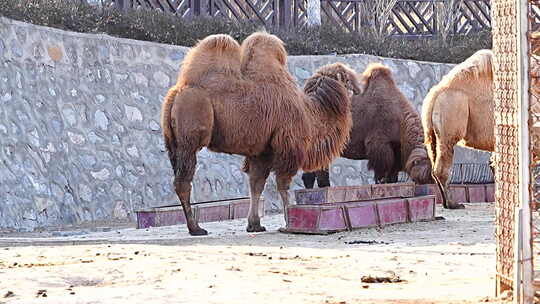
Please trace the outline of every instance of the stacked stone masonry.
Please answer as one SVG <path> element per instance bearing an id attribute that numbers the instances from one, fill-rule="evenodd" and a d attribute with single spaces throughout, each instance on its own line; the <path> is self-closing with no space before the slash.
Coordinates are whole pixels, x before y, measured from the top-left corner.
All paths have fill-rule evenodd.
<path id="1" fill-rule="evenodd" d="M 116 38 L 104 35 L 74 33 L 20 22 L 0 17 L 0 228 L 31 230 L 41 227 L 76 224 L 95 221 L 118 221 L 135 220 L 135 210 L 145 207 L 173 204 L 178 202 L 171 186 L 172 171 L 165 150 L 159 122 L 161 103 L 169 87 L 174 84 L 183 58 L 189 48 Z M 328 56 L 291 56 L 288 63 L 290 71 L 301 86 L 316 68 L 331 62 L 345 62 L 361 73 L 369 62 L 381 62 L 390 66 L 401 89 L 420 111 L 422 99 L 430 89 L 453 65 L 380 58 L 367 55 Z M 203 150 L 198 155 L 198 166 L 194 181 L 193 200 L 200 201 L 248 196 L 247 176 L 241 171 L 242 156 L 219 154 Z M 339 159 L 332 164 L 331 181 L 336 185 L 353 185 L 372 183 L 372 175 L 367 171 L 365 162 Z M 266 210 L 275 211 L 281 208 L 273 176 L 265 188 Z M 487 162 L 489 154 L 459 149 L 456 162 Z M 302 184 L 299 173 L 295 178 L 291 189 L 300 189 Z"/>

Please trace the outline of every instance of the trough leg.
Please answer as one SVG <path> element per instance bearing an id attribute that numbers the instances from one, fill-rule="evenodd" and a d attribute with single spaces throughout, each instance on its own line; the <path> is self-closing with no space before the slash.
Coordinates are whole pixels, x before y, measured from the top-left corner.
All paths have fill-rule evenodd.
<path id="1" fill-rule="evenodd" d="M 250 157 L 245 160 L 248 162 L 248 173 L 250 185 L 250 206 L 248 214 L 248 224 L 246 230 L 248 232 L 262 232 L 266 231 L 265 227 L 260 224 L 259 206 L 261 194 L 264 189 L 264 186 L 270 172 L 270 166 L 271 164 L 269 160 L 263 157 L 256 158 L 254 157 Z"/>

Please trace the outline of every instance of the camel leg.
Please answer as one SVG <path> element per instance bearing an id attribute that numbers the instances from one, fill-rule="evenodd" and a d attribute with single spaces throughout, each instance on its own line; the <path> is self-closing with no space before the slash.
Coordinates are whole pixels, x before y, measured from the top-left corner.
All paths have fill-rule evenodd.
<path id="1" fill-rule="evenodd" d="M 468 97 L 459 91 L 448 90 L 441 93 L 437 98 L 437 102 L 433 105 L 433 110 L 431 114 L 436 141 L 435 158 L 433 168 L 433 176 L 441 192 L 443 200 L 443 207 L 450 209 L 462 209 L 465 205 L 455 202 L 449 190 L 449 174 L 453 161 L 454 147 L 460 140 L 465 139 L 467 135 L 469 112 Z"/>
<path id="2" fill-rule="evenodd" d="M 392 145 L 385 138 L 378 134 L 371 134 L 365 141 L 366 153 L 366 157 L 368 160 L 368 169 L 374 171 L 375 183 L 378 184 L 384 183 L 389 172 L 393 170 L 395 162 L 395 154 Z"/>
<path id="3" fill-rule="evenodd" d="M 325 168 L 321 170 L 316 172 L 315 172 L 317 179 L 317 183 L 319 188 L 330 187 L 331 185 L 330 186 L 329 168 Z"/>
<path id="4" fill-rule="evenodd" d="M 302 180 L 306 189 L 310 189 L 314 188 L 314 186 L 316 179 L 316 173 L 314 172 L 306 172 L 302 174 Z"/>
<path id="5" fill-rule="evenodd" d="M 174 182 L 175 190 L 179 199 L 181 202 L 186 219 L 187 225 L 190 235 L 197 236 L 207 235 L 207 231 L 199 227 L 199 226 L 193 215 L 193 214 L 190 202 L 191 188 L 191 182 L 195 171 L 196 163 L 196 152 L 186 152 L 176 150 L 176 162 L 177 168 L 175 168 L 175 177 Z"/>
<path id="6" fill-rule="evenodd" d="M 449 209 L 461 209 L 465 208 L 463 204 L 455 202 L 450 194 L 449 189 L 449 175 L 450 167 L 452 166 L 454 149 L 453 151 L 453 145 L 445 144 L 439 144 L 437 154 L 433 175 L 436 182 L 442 195 L 443 203 L 443 207 Z"/>
<path id="7" fill-rule="evenodd" d="M 174 184 L 177 195 L 181 202 L 186 219 L 188 229 L 190 234 L 195 236 L 206 235 L 207 231 L 199 227 L 194 217 L 190 202 L 191 188 L 191 184 L 195 171 L 197 159 L 196 153 L 204 146 L 208 146 L 212 134 L 213 124 L 213 110 L 210 101 L 206 97 L 205 92 L 196 88 L 184 89 L 176 95 L 174 104 L 171 109 L 171 116 L 169 122 L 173 136 L 167 139 L 166 142 L 175 176 Z"/>
<path id="8" fill-rule="evenodd" d="M 262 232 L 266 231 L 265 227 L 260 224 L 259 206 L 261 193 L 264 189 L 265 183 L 269 175 L 271 163 L 269 159 L 260 157 L 258 158 L 253 158 L 245 158 L 248 163 L 248 172 L 250 187 L 250 208 L 248 214 L 248 224 L 246 230 L 248 232 Z"/>
<path id="9" fill-rule="evenodd" d="M 326 168 L 321 170 L 313 172 L 307 172 L 302 174 L 302 178 L 304 185 L 306 189 L 310 189 L 314 188 L 315 181 L 317 181 L 317 184 L 319 188 L 328 187 L 330 187 L 329 170 L 330 169 Z"/>
<path id="10" fill-rule="evenodd" d="M 398 173 L 400 172 L 390 172 L 385 178 L 384 183 L 397 183 L 398 179 Z"/>
<path id="11" fill-rule="evenodd" d="M 287 209 L 289 205 L 289 196 L 288 192 L 293 176 L 287 175 L 279 175 L 279 173 L 276 177 L 277 189 L 278 190 L 282 200 L 284 212 L 285 220 L 286 224 L 288 221 L 288 211 Z"/>

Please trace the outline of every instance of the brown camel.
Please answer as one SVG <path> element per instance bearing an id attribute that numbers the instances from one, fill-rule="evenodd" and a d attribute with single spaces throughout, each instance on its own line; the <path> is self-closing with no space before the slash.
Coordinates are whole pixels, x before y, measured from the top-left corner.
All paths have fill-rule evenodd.
<path id="1" fill-rule="evenodd" d="M 299 169 L 315 170 L 328 165 L 332 159 L 339 155 L 348 138 L 351 126 L 350 94 L 359 92 L 359 84 L 353 71 L 342 64 L 328 65 L 318 70 L 308 81 L 309 85 L 304 93 L 297 86 L 286 65 L 287 54 L 282 41 L 274 35 L 263 33 L 254 33 L 247 38 L 241 46 L 229 35 L 211 35 L 201 41 L 189 52 L 184 60 L 177 84 L 169 90 L 162 107 L 162 124 L 166 145 L 175 175 L 174 186 L 184 210 L 190 235 L 207 235 L 206 231 L 200 227 L 193 217 L 190 205 L 191 182 L 195 171 L 197 151 L 204 147 L 212 151 L 246 156 L 244 168 L 249 177 L 251 201 L 247 228 L 247 232 L 260 232 L 266 229 L 261 225 L 258 210 L 259 199 L 269 173 L 274 170 L 284 209 L 288 204 L 288 190 L 292 178 Z M 327 124 L 333 127 L 325 129 L 320 127 Z"/>
<path id="2" fill-rule="evenodd" d="M 340 156 L 350 159 L 359 160 L 367 159 L 369 169 L 374 171 L 376 183 L 389 182 L 397 182 L 399 170 L 407 172 L 414 182 L 422 184 L 433 183 L 431 163 L 428 157 L 424 144 L 423 131 L 420 116 L 409 101 L 396 86 L 390 69 L 382 64 L 375 63 L 369 65 L 362 75 L 363 94 L 353 96 L 352 107 L 353 126 L 351 130 L 350 141 Z M 306 188 L 312 188 L 316 178 L 319 187 L 325 187 L 330 186 L 328 169 L 310 173 L 304 173 L 302 178 Z"/>
<path id="3" fill-rule="evenodd" d="M 434 169 L 433 176 L 442 194 L 444 208 L 455 209 L 464 208 L 463 204 L 456 203 L 452 198 L 448 190 L 449 176 L 449 171 L 453 161 L 454 147 L 457 144 L 467 147 L 486 151 L 493 152 L 495 143 L 494 128 L 494 115 L 492 54 L 491 50 L 479 50 L 463 62 L 454 67 L 439 83 L 430 89 L 423 103 L 423 112 L 422 116 L 424 127 L 426 147 Z"/>

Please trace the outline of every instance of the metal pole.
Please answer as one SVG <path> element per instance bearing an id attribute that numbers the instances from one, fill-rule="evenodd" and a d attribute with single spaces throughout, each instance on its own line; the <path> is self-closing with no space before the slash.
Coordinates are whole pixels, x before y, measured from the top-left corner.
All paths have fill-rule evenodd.
<path id="1" fill-rule="evenodd" d="M 524 303 L 520 300 L 522 300 L 522 276 L 523 272 L 522 265 L 522 256 L 523 238 L 522 240 L 523 232 L 522 226 L 523 220 L 523 211 L 520 207 L 516 207 L 514 215 L 514 266 L 513 289 L 513 302 L 517 304 Z"/>
<path id="2" fill-rule="evenodd" d="M 522 231 L 521 239 L 516 245 L 521 244 L 520 264 L 521 276 L 521 282 L 516 282 L 520 288 L 520 303 L 532 303 L 534 299 L 532 258 L 531 219 L 530 196 L 529 186 L 530 184 L 530 160 L 529 137 L 529 67 L 528 40 L 527 36 L 528 28 L 528 1 L 522 0 L 517 0 L 517 33 L 518 37 L 517 46 L 518 50 L 517 54 L 518 82 L 518 107 L 519 129 L 519 171 L 520 175 L 519 184 L 519 191 L 521 212 L 520 213 L 521 220 L 520 227 L 514 228 Z"/>

